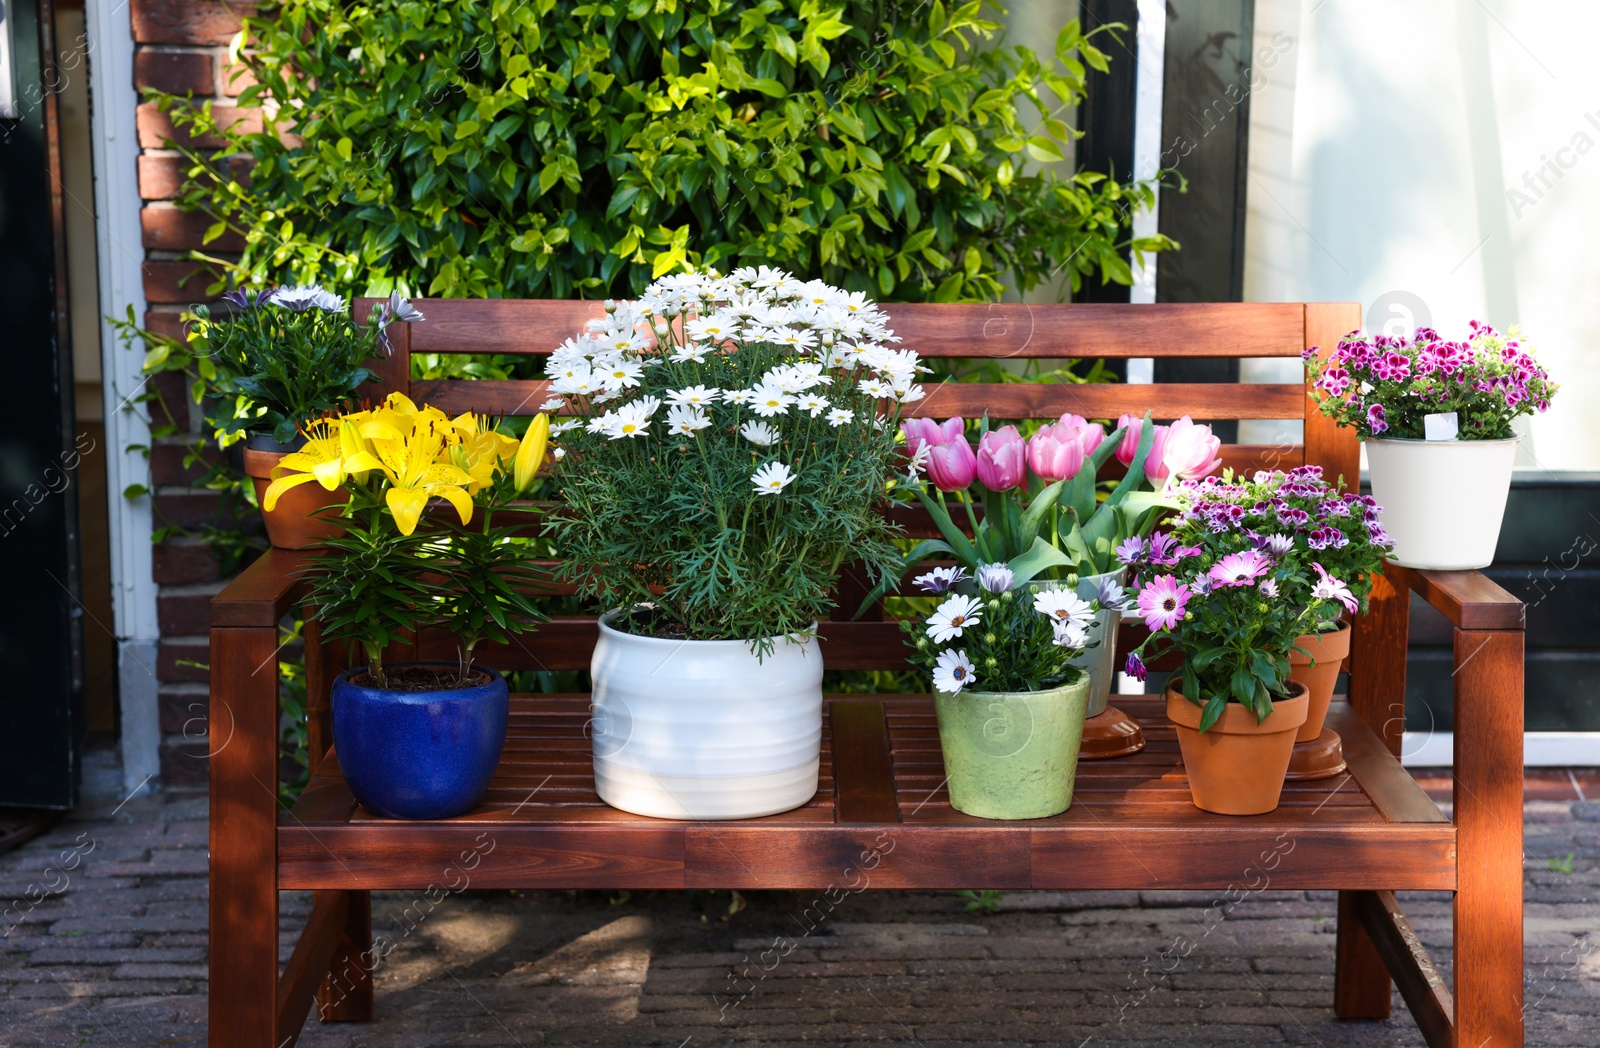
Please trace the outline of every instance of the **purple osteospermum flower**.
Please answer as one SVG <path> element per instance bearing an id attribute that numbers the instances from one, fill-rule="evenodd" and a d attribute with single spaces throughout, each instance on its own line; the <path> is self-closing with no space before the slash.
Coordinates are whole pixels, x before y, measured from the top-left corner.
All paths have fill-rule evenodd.
<path id="1" fill-rule="evenodd" d="M 1358 604 L 1348 586 L 1344 583 L 1328 574 L 1319 563 L 1314 562 L 1313 566 L 1319 575 L 1319 580 L 1313 588 L 1312 594 L 1315 599 L 1337 601 L 1353 614 L 1358 610 Z"/>
<path id="2" fill-rule="evenodd" d="M 1256 549 L 1224 556 L 1209 572 L 1209 576 L 1216 584 L 1230 587 L 1251 585 L 1271 568 L 1271 562 L 1267 555 Z"/>
<path id="3" fill-rule="evenodd" d="M 1136 652 L 1130 652 L 1126 661 L 1124 672 L 1135 679 L 1142 682 L 1147 680 L 1148 676 L 1147 668 Z"/>
<path id="4" fill-rule="evenodd" d="M 1147 550 L 1145 539 L 1139 536 L 1132 536 L 1117 546 L 1115 551 L 1119 561 L 1124 564 L 1135 564 L 1142 560 Z"/>
<path id="5" fill-rule="evenodd" d="M 1137 603 L 1140 614 L 1144 616 L 1147 627 L 1153 630 L 1170 629 L 1176 626 L 1183 618 L 1190 593 L 1187 587 L 1178 582 L 1174 576 L 1169 574 L 1156 577 L 1139 592 Z"/>
<path id="6" fill-rule="evenodd" d="M 1279 591 L 1277 581 L 1271 578 L 1267 578 L 1260 583 L 1258 588 L 1262 595 L 1271 598 L 1275 598 L 1279 595 Z"/>
<path id="7" fill-rule="evenodd" d="M 1015 581 L 1015 573 L 1003 563 L 979 565 L 976 575 L 979 586 L 989 593 L 996 594 L 1002 593 L 1010 589 Z"/>
<path id="8" fill-rule="evenodd" d="M 1101 580 L 1098 586 L 1097 597 L 1103 608 L 1117 610 L 1123 609 L 1126 601 L 1126 593 L 1124 588 L 1113 578 L 1108 577 Z"/>
<path id="9" fill-rule="evenodd" d="M 225 293 L 221 297 L 224 302 L 241 309 L 253 309 L 267 302 L 273 294 L 272 289 L 263 289 L 254 293 L 241 289 L 236 289 Z"/>
<path id="10" fill-rule="evenodd" d="M 953 568 L 938 567 L 913 580 L 924 592 L 932 594 L 942 594 L 948 592 L 953 586 L 969 577 L 964 568 L 958 567 Z"/>

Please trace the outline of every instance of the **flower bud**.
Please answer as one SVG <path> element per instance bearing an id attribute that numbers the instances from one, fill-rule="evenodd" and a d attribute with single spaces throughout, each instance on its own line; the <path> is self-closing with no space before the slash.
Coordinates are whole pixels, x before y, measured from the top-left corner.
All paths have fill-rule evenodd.
<path id="1" fill-rule="evenodd" d="M 991 632 L 984 635 L 983 640 L 986 645 L 996 645 L 998 638 L 994 633 Z"/>
<path id="2" fill-rule="evenodd" d="M 993 597 L 985 604 L 990 612 L 998 611 L 1001 605 L 1000 599 L 997 597 Z"/>
<path id="3" fill-rule="evenodd" d="M 991 670 L 998 668 L 998 661 L 995 657 L 991 656 L 984 659 L 984 667 Z"/>
<path id="4" fill-rule="evenodd" d="M 1003 603 L 1008 604 L 1013 603 L 1015 599 L 1015 592 L 1008 589 L 1000 594 L 999 598 Z"/>

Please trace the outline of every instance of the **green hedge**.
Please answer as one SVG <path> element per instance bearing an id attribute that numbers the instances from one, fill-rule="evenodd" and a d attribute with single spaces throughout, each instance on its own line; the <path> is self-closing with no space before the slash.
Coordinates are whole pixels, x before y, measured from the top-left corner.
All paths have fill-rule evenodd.
<path id="1" fill-rule="evenodd" d="M 261 111 L 264 131 L 240 134 L 218 126 L 209 106 L 157 95 L 181 128 L 225 137 L 229 153 L 252 161 L 248 186 L 232 181 L 218 157 L 191 150 L 192 176 L 180 203 L 213 214 L 212 238 L 235 229 L 248 244 L 231 277 L 237 284 L 317 280 L 348 292 L 404 291 L 432 296 L 614 297 L 635 294 L 656 276 L 688 265 L 772 264 L 888 300 L 994 300 L 1008 279 L 1024 292 L 1061 273 L 1074 290 L 1088 273 L 1126 284 L 1130 211 L 1150 202 L 1154 187 L 1064 170 L 1087 66 L 1104 70 L 1107 57 L 1070 23 L 1047 59 L 1024 47 L 995 45 L 1000 9 L 984 3 L 895 5 L 794 0 L 652 0 L 575 4 L 546 0 L 339 3 L 332 0 L 288 0 L 247 21 L 241 52 L 258 82 L 242 91 L 241 106 Z M 1174 246 L 1154 236 L 1130 242 L 1135 253 Z"/>

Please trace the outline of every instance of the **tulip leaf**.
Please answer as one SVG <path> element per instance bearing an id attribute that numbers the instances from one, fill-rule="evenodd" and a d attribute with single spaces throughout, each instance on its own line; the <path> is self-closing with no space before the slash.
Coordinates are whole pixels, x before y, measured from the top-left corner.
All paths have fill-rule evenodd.
<path id="1" fill-rule="evenodd" d="M 1151 417 L 1151 413 L 1147 411 L 1144 417 L 1137 449 L 1125 475 L 1107 499 L 1106 505 L 1119 505 L 1140 484 L 1145 480 L 1145 462 L 1154 442 L 1155 426 Z"/>
<path id="2" fill-rule="evenodd" d="M 1040 537 L 1035 536 L 1032 547 L 1028 551 L 1010 560 L 1007 565 L 1015 575 L 1014 584 L 1018 586 L 1030 581 L 1043 571 L 1056 567 L 1070 565 L 1073 560 Z"/>
<path id="3" fill-rule="evenodd" d="M 927 510 L 955 556 L 965 564 L 978 564 L 978 554 L 972 543 L 951 520 L 948 511 L 918 486 L 917 495 Z"/>
<path id="4" fill-rule="evenodd" d="M 1039 535 L 1041 523 L 1046 512 L 1056 504 L 1066 487 L 1067 481 L 1055 481 L 1037 494 L 1020 518 L 1019 533 L 1022 537 Z"/>

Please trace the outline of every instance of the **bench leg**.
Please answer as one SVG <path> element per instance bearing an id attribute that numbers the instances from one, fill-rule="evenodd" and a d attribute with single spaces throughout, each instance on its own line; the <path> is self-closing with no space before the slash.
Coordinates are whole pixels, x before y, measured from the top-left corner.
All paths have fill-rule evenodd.
<path id="1" fill-rule="evenodd" d="M 1391 1014 L 1391 977 L 1381 957 L 1357 915 L 1354 904 L 1356 892 L 1340 891 L 1338 902 L 1334 1007 L 1336 1016 L 1343 1020 L 1386 1020 Z"/>
<path id="2" fill-rule="evenodd" d="M 317 997 L 320 1020 L 326 1022 L 365 1022 L 371 1020 L 373 1013 L 371 901 L 369 891 L 348 891 L 348 913 L 343 936 L 335 954 L 327 977 L 319 989 Z"/>
<path id="3" fill-rule="evenodd" d="M 278 702 L 277 629 L 218 628 L 211 631 L 209 863 L 209 1045 L 213 1048 L 277 1048 L 278 928 L 279 918 L 276 873 Z"/>
<path id="4" fill-rule="evenodd" d="M 1461 1048 L 1523 1048 L 1523 921 L 1523 633 L 1455 630 L 1454 815 L 1458 836 L 1458 884 L 1454 907 L 1454 991 L 1457 1046 Z"/>

